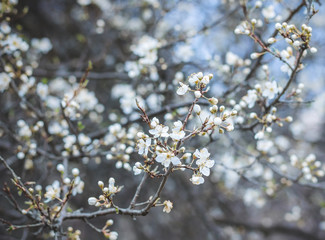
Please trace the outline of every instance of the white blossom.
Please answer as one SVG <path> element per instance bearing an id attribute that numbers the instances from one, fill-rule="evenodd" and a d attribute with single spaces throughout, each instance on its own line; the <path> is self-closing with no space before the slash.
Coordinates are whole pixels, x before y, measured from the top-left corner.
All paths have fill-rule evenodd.
<path id="1" fill-rule="evenodd" d="M 181 164 L 181 162 L 179 158 L 172 153 L 170 152 L 165 152 L 161 153 L 158 153 L 156 159 L 157 162 L 161 163 L 164 167 L 168 167 L 170 164 L 171 162 L 173 165 L 177 165 Z"/>
<path id="2" fill-rule="evenodd" d="M 9 75 L 7 73 L 3 72 L 4 73 L 0 73 L 0 92 L 2 92 L 7 89 L 8 89 L 10 81 L 11 81 L 11 79 Z"/>
<path id="3" fill-rule="evenodd" d="M 182 130 L 183 126 L 182 122 L 179 120 L 176 122 L 174 122 L 174 128 L 172 130 L 172 134 L 171 132 L 170 136 L 173 140 L 178 141 L 182 139 L 185 135 L 185 132 Z"/>
<path id="4" fill-rule="evenodd" d="M 198 185 L 199 185 L 204 183 L 204 179 L 201 174 L 193 174 L 190 180 L 193 184 Z"/>
<path id="5" fill-rule="evenodd" d="M 261 140 L 257 141 L 257 150 L 258 150 L 262 152 L 267 152 L 265 153 L 269 152 L 272 147 L 273 147 L 274 143 L 270 140 L 262 139 L 264 140 Z"/>
<path id="6" fill-rule="evenodd" d="M 47 186 L 46 189 L 46 193 L 44 195 L 45 199 L 46 198 L 45 202 L 48 202 L 60 197 L 60 191 L 61 193 L 60 185 L 59 181 L 55 180 L 52 185 Z"/>
<path id="7" fill-rule="evenodd" d="M 279 89 L 278 89 L 276 81 L 271 81 L 273 82 L 266 82 L 265 85 L 264 89 L 262 93 L 262 97 L 263 96 L 269 99 L 273 99 L 275 96 L 279 91 Z"/>
<path id="8" fill-rule="evenodd" d="M 185 92 L 187 92 L 189 88 L 188 85 L 186 85 L 181 82 L 179 84 L 182 86 L 178 88 L 177 93 L 179 95 L 183 95 L 187 93 Z"/>
<path id="9" fill-rule="evenodd" d="M 170 213 L 172 208 L 173 208 L 173 203 L 171 201 L 167 200 L 165 202 L 164 200 L 163 206 L 164 204 L 163 212 Z"/>
<path id="10" fill-rule="evenodd" d="M 257 92 L 255 89 L 252 89 L 247 91 L 247 95 L 244 96 L 243 99 L 246 103 L 248 107 L 249 108 L 253 108 L 255 104 L 257 99 L 258 99 Z"/>
<path id="11" fill-rule="evenodd" d="M 208 176 L 210 175 L 210 167 L 211 169 L 214 165 L 215 161 L 209 159 L 210 154 L 206 148 L 204 148 L 199 151 L 197 148 L 194 154 L 193 155 L 198 159 L 195 164 L 199 166 L 199 170 L 203 175 Z"/>
<path id="12" fill-rule="evenodd" d="M 148 153 L 149 148 L 151 144 L 151 138 L 147 138 L 145 141 L 142 139 L 141 138 L 138 142 L 138 154 L 143 155 L 141 154 L 147 155 Z"/>
<path id="13" fill-rule="evenodd" d="M 274 12 L 274 7 L 273 5 L 269 5 L 268 7 L 262 9 L 262 13 L 265 18 L 267 19 L 271 19 L 275 17 L 276 15 L 275 10 Z"/>
<path id="14" fill-rule="evenodd" d="M 164 126 L 160 124 L 158 125 L 153 129 L 150 129 L 149 132 L 150 134 L 154 135 L 154 138 L 163 137 L 167 137 L 169 136 L 168 132 L 169 128 L 168 126 Z"/>
<path id="15" fill-rule="evenodd" d="M 142 173 L 142 169 L 141 168 L 142 166 L 140 162 L 136 162 L 134 167 L 133 168 L 134 175 L 138 175 Z"/>
<path id="16" fill-rule="evenodd" d="M 91 205 L 95 205 L 96 204 L 98 200 L 94 197 L 90 197 L 89 199 L 88 197 L 88 204 Z"/>

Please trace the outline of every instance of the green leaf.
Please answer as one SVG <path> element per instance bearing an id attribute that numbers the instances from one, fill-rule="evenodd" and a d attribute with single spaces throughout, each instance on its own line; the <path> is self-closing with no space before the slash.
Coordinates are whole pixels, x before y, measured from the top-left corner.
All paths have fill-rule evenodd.
<path id="1" fill-rule="evenodd" d="M 85 127 L 81 121 L 78 121 L 78 130 L 81 131 L 85 128 Z"/>
<path id="2" fill-rule="evenodd" d="M 92 61 L 90 60 L 89 59 L 88 66 L 88 70 L 94 69 L 93 68 Z"/>
<path id="3" fill-rule="evenodd" d="M 85 43 L 86 42 L 86 38 L 82 33 L 81 35 L 80 33 L 76 35 L 77 42 L 78 41 L 82 43 Z"/>
<path id="4" fill-rule="evenodd" d="M 42 78 L 41 81 L 42 83 L 47 84 L 48 83 L 48 79 L 46 78 Z"/>

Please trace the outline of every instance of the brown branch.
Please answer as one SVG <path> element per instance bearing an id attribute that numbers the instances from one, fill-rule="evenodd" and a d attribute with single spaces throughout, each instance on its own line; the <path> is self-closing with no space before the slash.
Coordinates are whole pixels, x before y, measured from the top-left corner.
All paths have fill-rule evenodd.
<path id="1" fill-rule="evenodd" d="M 131 202 L 129 208 L 131 209 L 135 207 L 136 203 L 137 200 L 140 194 L 140 192 L 142 188 L 144 183 L 148 177 L 148 175 L 149 174 L 145 173 L 144 174 L 139 185 L 138 186 Z"/>
<path id="2" fill-rule="evenodd" d="M 80 78 L 83 76 L 84 72 L 74 71 L 68 72 L 70 71 L 65 71 L 61 70 L 51 71 L 44 69 L 35 69 L 33 73 L 33 76 L 38 77 L 46 77 L 50 78 L 59 77 L 67 78 L 71 76 L 76 76 L 74 77 Z M 88 74 L 88 78 L 94 80 L 130 80 L 130 78 L 126 73 L 110 72 L 91 72 Z"/>
<path id="3" fill-rule="evenodd" d="M 240 227 L 244 228 L 249 231 L 258 231 L 263 233 L 264 235 L 281 234 L 292 236 L 296 237 L 300 239 L 317 240 L 318 240 L 322 239 L 313 233 L 309 232 L 308 232 L 298 228 L 285 225 L 275 224 L 277 225 L 266 226 L 262 224 L 256 224 L 245 221 L 235 220 L 231 219 L 215 218 L 214 221 L 216 224 L 233 226 L 234 227 Z"/>

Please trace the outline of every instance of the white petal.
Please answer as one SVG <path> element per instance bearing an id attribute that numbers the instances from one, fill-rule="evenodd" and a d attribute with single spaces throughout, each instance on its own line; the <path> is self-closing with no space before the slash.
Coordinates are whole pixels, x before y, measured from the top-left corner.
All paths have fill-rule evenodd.
<path id="1" fill-rule="evenodd" d="M 181 164 L 181 162 L 179 158 L 175 156 L 171 158 L 171 163 L 172 161 L 173 165 L 177 165 Z"/>

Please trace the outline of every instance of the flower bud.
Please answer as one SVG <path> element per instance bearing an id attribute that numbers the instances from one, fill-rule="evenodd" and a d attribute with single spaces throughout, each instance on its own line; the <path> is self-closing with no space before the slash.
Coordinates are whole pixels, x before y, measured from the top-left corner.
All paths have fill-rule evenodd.
<path id="1" fill-rule="evenodd" d="M 222 119 L 220 117 L 216 117 L 215 119 L 214 117 L 214 124 L 218 126 L 222 123 Z"/>
<path id="2" fill-rule="evenodd" d="M 276 39 L 272 37 L 267 40 L 269 44 L 272 44 L 276 42 Z"/>
<path id="3" fill-rule="evenodd" d="M 110 226 L 114 224 L 114 221 L 111 219 L 110 219 L 106 221 L 106 226 Z"/>
<path id="4" fill-rule="evenodd" d="M 218 103 L 218 99 L 213 97 L 211 98 L 209 98 L 208 101 L 213 105 L 217 105 Z"/>
<path id="5" fill-rule="evenodd" d="M 78 168 L 73 168 L 72 171 L 73 176 L 76 176 L 74 177 L 78 176 L 80 172 Z"/>
<path id="6" fill-rule="evenodd" d="M 279 23 L 276 23 L 275 25 L 275 29 L 280 30 L 282 27 L 283 26 Z"/>
<path id="7" fill-rule="evenodd" d="M 287 116 L 285 119 L 286 122 L 292 122 L 293 120 L 294 119 L 290 116 Z"/>
<path id="8" fill-rule="evenodd" d="M 200 98 L 202 95 L 200 91 L 195 91 L 194 94 L 196 98 Z"/>
<path id="9" fill-rule="evenodd" d="M 195 113 L 199 115 L 201 111 L 201 107 L 197 104 L 195 104 L 193 109 Z"/>
<path id="10" fill-rule="evenodd" d="M 56 170 L 57 168 L 57 172 L 58 171 L 61 173 L 63 173 L 65 169 L 63 165 L 64 164 L 58 164 Z"/>
<path id="11" fill-rule="evenodd" d="M 98 181 L 98 185 L 102 190 L 104 186 L 104 183 L 101 181 Z"/>
<path id="12" fill-rule="evenodd" d="M 92 197 L 88 198 L 88 204 L 91 205 L 95 205 L 97 203 L 97 199 L 95 197 Z"/>
<path id="13" fill-rule="evenodd" d="M 260 55 L 261 54 L 255 52 L 250 55 L 251 59 L 257 59 Z"/>
<path id="14" fill-rule="evenodd" d="M 310 49 L 311 54 L 312 53 L 317 53 L 318 50 L 316 49 L 318 48 L 312 47 Z"/>

